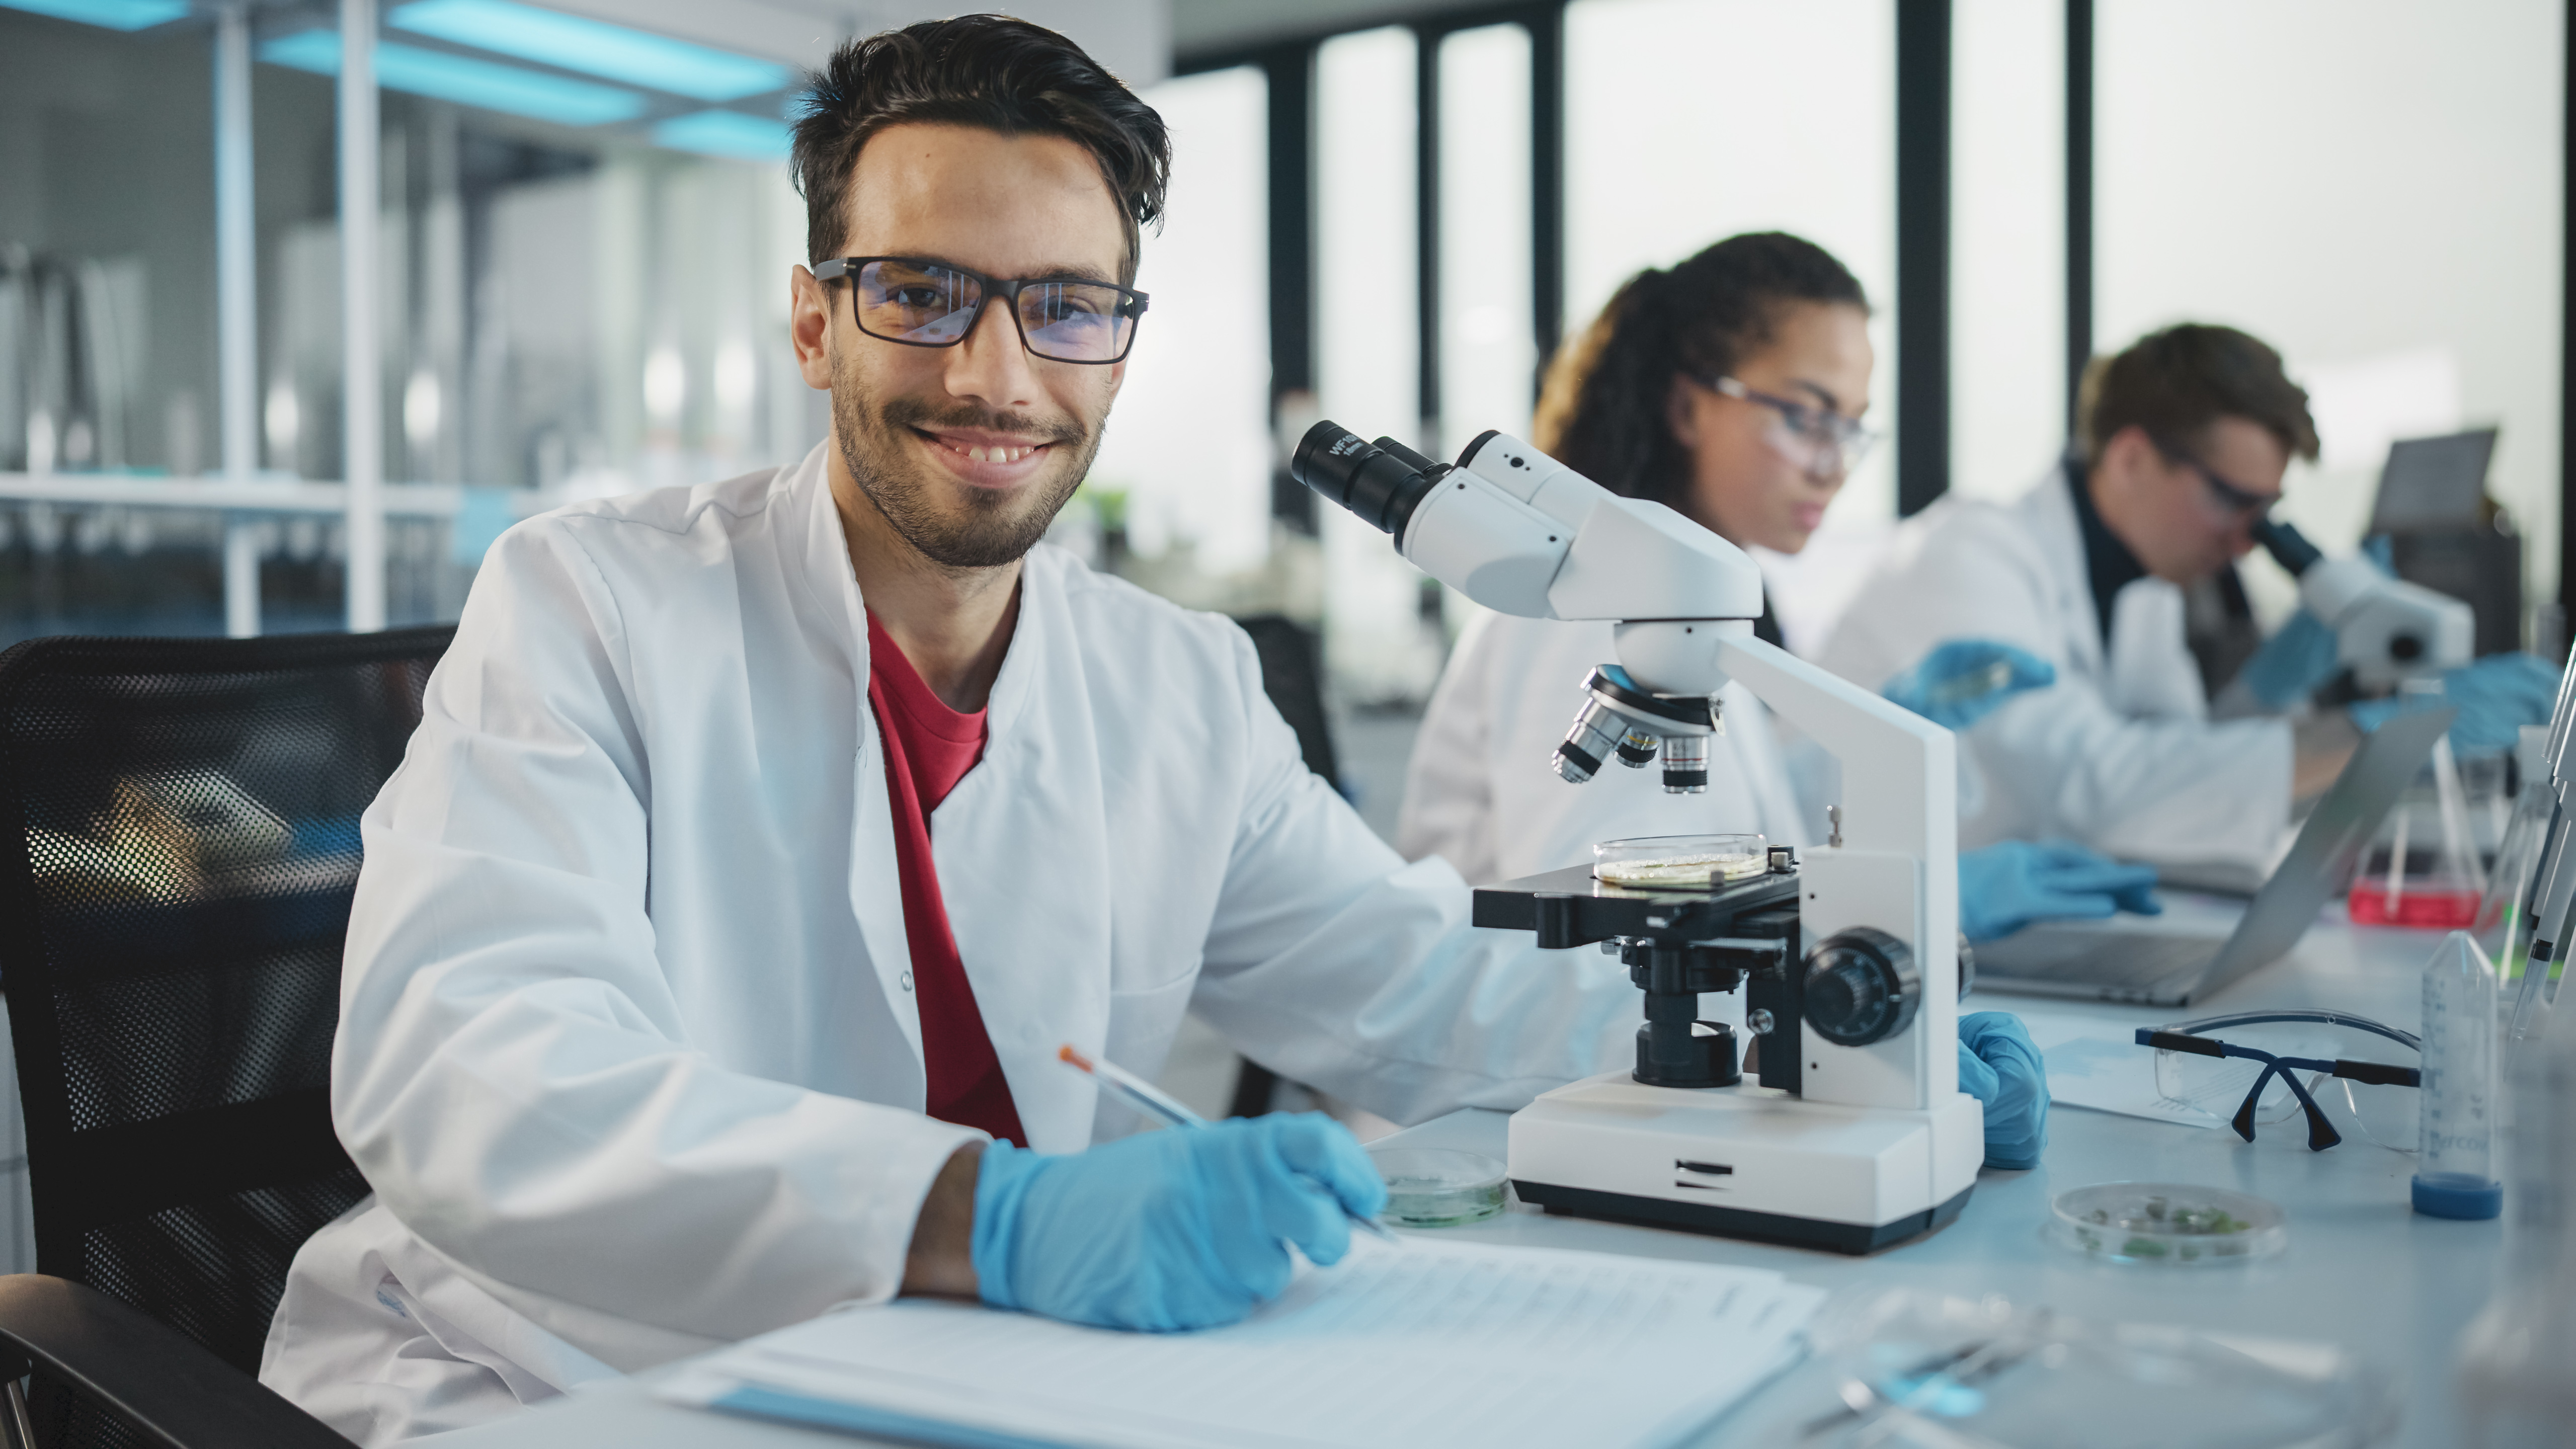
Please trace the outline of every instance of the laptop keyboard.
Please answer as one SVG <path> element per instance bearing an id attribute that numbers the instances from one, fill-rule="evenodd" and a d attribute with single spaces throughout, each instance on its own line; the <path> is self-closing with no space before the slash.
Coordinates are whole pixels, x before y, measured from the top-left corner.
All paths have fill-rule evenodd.
<path id="1" fill-rule="evenodd" d="M 2065 954 L 2047 962 L 2020 962 L 1995 968 L 1992 974 L 2001 979 L 2074 982 L 2107 987 L 2147 987 L 2214 959 L 2219 942 L 2184 936 L 2141 935 L 2110 936 L 2076 945 Z"/>

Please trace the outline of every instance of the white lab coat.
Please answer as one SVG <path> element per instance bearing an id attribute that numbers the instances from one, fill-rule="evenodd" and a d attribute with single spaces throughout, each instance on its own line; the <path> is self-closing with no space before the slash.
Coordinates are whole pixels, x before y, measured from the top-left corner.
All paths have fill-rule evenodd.
<path id="1" fill-rule="evenodd" d="M 818 449 L 795 469 L 567 508 L 513 528 L 486 560 L 401 767 L 362 820 L 366 857 L 348 937 L 331 1093 L 336 1127 L 376 1194 L 304 1245 L 270 1332 L 262 1379 L 360 1443 L 378 1444 L 481 1421 L 589 1379 L 636 1369 L 897 1290 L 915 1212 L 939 1166 L 975 1132 L 930 1119 L 880 746 L 868 706 L 865 615 Z M 1242 633 L 1039 548 L 1025 563 L 1016 631 L 990 696 L 987 753 L 933 814 L 933 853 L 959 951 L 1033 1147 L 1069 1153 L 1136 1124 L 1051 1057 L 1065 1041 L 1152 1075 L 1190 1004 L 1263 1064 L 1404 1122 L 1467 1105 L 1507 1107 L 1628 1053 L 1638 1002 L 1614 963 L 1467 926 L 1468 891 L 1444 862 L 1403 863 L 1303 764 Z"/>
<path id="2" fill-rule="evenodd" d="M 1663 791 L 1659 764 L 1636 770 L 1608 761 L 1586 784 L 1572 785 L 1555 775 L 1550 759 L 1583 702 L 1582 681 L 1596 665 L 1617 662 L 1611 623 L 1480 615 L 1465 632 L 1431 699 L 1410 763 L 1397 846 L 1408 859 L 1443 856 L 1470 882 L 1482 884 L 1593 861 L 1592 846 L 1605 839 L 1674 834 L 1755 832 L 1775 843 L 1805 846 L 1811 837 L 1770 713 L 1742 684 L 1730 683 L 1720 696 L 1726 734 L 1711 741 L 1707 793 L 1677 796 Z"/>
<path id="3" fill-rule="evenodd" d="M 2161 863 L 2225 862 L 2259 868 L 2267 864 L 2288 823 L 2293 757 L 2290 727 L 2278 718 L 2214 722 L 2185 636 L 2183 592 L 2153 576 L 2133 581 L 2116 595 L 2107 652 L 2089 580 L 2078 515 L 2062 468 L 2007 505 L 1951 496 L 1902 525 L 1881 572 L 1854 598 L 1822 652 L 1820 663 L 1873 690 L 1941 643 L 1964 638 L 1994 639 L 2020 646 L 2057 667 L 2057 685 L 2014 698 L 1962 735 L 1961 763 L 1981 776 L 1981 790 L 1963 792 L 1959 845 L 1968 850 L 2012 838 L 2068 837 L 2115 857 Z"/>

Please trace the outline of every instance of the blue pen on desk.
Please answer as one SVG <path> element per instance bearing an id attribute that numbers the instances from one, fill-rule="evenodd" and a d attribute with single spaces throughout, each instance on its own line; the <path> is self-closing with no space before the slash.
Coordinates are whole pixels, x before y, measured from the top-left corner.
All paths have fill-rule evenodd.
<path id="1" fill-rule="evenodd" d="M 1148 1082 L 1106 1060 L 1087 1056 L 1069 1043 L 1059 1047 L 1059 1060 L 1093 1077 L 1095 1081 L 1134 1108 L 1173 1127 L 1193 1129 L 1209 1126 L 1207 1121 L 1185 1105 Z M 1353 1224 L 1388 1243 L 1401 1243 L 1401 1239 L 1380 1223 L 1344 1209 Z"/>

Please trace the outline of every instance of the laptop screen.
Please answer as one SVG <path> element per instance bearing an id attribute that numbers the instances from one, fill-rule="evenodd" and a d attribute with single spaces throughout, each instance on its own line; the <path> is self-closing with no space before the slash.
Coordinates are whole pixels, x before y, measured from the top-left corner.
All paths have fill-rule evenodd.
<path id="1" fill-rule="evenodd" d="M 2324 797 L 2310 813 L 2288 855 L 2260 889 L 2198 990 L 2208 992 L 2289 952 L 2333 894 L 2347 886 L 2383 820 L 2415 778 L 2457 712 L 2450 707 L 2400 713 L 2367 736 Z"/>

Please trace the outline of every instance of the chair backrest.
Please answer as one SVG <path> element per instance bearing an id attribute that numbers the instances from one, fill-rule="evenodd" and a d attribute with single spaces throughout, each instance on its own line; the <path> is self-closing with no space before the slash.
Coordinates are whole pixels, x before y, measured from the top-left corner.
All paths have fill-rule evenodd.
<path id="1" fill-rule="evenodd" d="M 1297 736 L 1308 768 L 1338 788 L 1341 780 L 1324 697 L 1320 642 L 1312 631 L 1279 614 L 1240 616 L 1235 621 L 1251 639 L 1262 669 L 1265 692 Z"/>
<path id="2" fill-rule="evenodd" d="M 397 765 L 420 717 L 423 688 L 453 629 L 428 627 L 369 635 L 285 636 L 254 640 L 58 638 L 29 641 L 0 654 L 0 991 L 5 991 L 24 1109 L 39 1272 L 78 1281 L 141 1309 L 254 1373 L 291 1258 L 306 1238 L 369 1191 L 335 1137 L 326 1096 L 343 946 L 359 862 L 358 817 Z"/>

